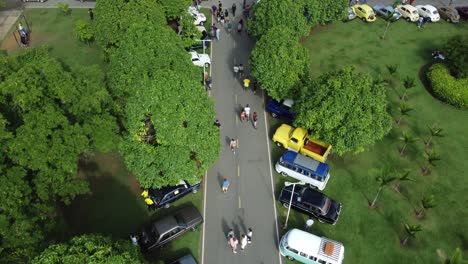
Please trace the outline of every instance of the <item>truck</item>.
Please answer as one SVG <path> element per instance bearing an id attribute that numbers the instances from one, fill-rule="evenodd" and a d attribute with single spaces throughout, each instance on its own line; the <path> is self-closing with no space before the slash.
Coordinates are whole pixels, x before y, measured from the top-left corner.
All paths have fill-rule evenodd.
<path id="1" fill-rule="evenodd" d="M 332 146 L 331 145 L 314 139 L 310 137 L 306 129 L 302 128 L 295 128 L 286 124 L 282 124 L 276 131 L 273 137 L 273 142 L 277 145 L 284 148 L 297 152 L 301 154 L 312 158 L 316 160 L 321 162 L 325 162 L 327 158 L 331 151 Z"/>

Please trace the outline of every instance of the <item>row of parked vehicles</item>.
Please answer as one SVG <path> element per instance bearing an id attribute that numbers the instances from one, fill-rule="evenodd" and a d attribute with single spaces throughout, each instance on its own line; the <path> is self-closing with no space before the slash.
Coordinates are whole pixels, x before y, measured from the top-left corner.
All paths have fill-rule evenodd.
<path id="1" fill-rule="evenodd" d="M 429 19 L 432 22 L 436 22 L 442 19 L 448 21 L 446 22 L 458 23 L 461 18 L 467 20 L 468 18 L 468 6 L 461 6 L 457 7 L 447 6 L 441 6 L 435 7 L 431 5 L 418 5 L 414 6 L 406 4 L 404 5 L 399 5 L 394 9 L 392 6 L 376 5 L 372 7 L 365 4 L 360 4 L 352 6 L 348 10 L 347 20 L 351 20 L 357 17 L 366 22 L 375 22 L 378 15 L 386 20 L 395 21 L 402 18 L 410 22 L 414 22 L 418 21 L 420 17 Z"/>

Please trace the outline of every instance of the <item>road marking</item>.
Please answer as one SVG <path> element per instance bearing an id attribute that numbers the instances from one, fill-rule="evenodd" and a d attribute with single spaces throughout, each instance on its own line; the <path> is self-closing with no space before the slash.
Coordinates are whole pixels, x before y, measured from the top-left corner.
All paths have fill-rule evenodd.
<path id="1" fill-rule="evenodd" d="M 241 207 L 241 198 L 242 197 L 238 196 L 238 202 L 239 210 Z"/>
<path id="2" fill-rule="evenodd" d="M 276 208 L 275 198 L 274 181 L 272 171 L 271 151 L 270 146 L 268 131 L 268 125 L 267 114 L 265 110 L 263 110 L 264 114 L 265 128 L 266 135 L 267 147 L 268 153 L 267 154 L 269 162 L 269 169 L 271 181 L 272 198 L 274 211 L 276 231 L 276 235 L 278 246 L 280 241 L 279 242 L 278 224 L 278 220 Z M 282 259 L 280 254 L 278 251 L 279 263 L 282 264 Z M 264 91 L 262 91 L 262 98 L 264 98 Z"/>
<path id="3" fill-rule="evenodd" d="M 236 93 L 235 95 L 235 102 L 237 105 L 238 101 L 238 97 Z"/>
<path id="4" fill-rule="evenodd" d="M 241 166 L 237 165 L 237 176 L 240 177 L 240 167 Z"/>
<path id="5" fill-rule="evenodd" d="M 201 260 L 201 264 L 205 263 L 204 262 L 204 247 L 205 237 L 205 233 L 206 227 L 205 229 L 206 219 L 206 203 L 207 185 L 207 171 L 205 171 L 204 178 L 204 196 L 203 215 L 203 220 L 204 218 L 203 224 L 202 241 Z"/>

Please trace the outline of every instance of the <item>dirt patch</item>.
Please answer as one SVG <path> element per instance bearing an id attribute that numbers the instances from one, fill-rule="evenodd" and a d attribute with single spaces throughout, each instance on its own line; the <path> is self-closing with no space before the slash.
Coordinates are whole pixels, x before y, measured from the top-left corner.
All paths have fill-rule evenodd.
<path id="1" fill-rule="evenodd" d="M 141 191 L 141 187 L 139 182 L 134 175 L 130 175 L 128 178 L 128 184 L 132 193 L 134 193 L 139 194 Z"/>

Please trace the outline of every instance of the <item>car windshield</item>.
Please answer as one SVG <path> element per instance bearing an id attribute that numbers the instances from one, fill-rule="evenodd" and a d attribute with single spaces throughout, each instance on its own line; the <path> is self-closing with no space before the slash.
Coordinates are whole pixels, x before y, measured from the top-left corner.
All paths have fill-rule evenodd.
<path id="1" fill-rule="evenodd" d="M 435 15 L 439 14 L 438 13 L 438 12 L 434 10 L 433 13 Z"/>
<path id="2" fill-rule="evenodd" d="M 328 212 L 330 208 L 331 204 L 331 201 L 327 196 L 324 200 L 323 206 L 322 206 L 321 210 L 323 215 L 326 215 Z"/>
<path id="3" fill-rule="evenodd" d="M 182 216 L 180 215 L 175 215 L 174 217 L 179 226 L 181 226 L 186 227 L 187 225 Z"/>
<path id="4" fill-rule="evenodd" d="M 370 10 L 366 13 L 369 15 L 374 15 L 374 12 L 371 10 Z"/>
<path id="5" fill-rule="evenodd" d="M 414 10 L 413 9 L 412 14 L 416 14 L 414 15 L 418 14 L 416 10 Z"/>

